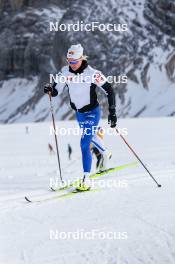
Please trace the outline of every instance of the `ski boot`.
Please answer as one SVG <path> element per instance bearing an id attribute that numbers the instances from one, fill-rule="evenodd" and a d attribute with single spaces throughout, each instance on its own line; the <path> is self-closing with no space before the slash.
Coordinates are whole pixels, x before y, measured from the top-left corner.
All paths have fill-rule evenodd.
<path id="1" fill-rule="evenodd" d="M 76 191 L 80 192 L 89 191 L 91 189 L 89 177 L 89 173 L 87 174 L 86 172 L 83 178 L 80 182 L 80 184 L 76 187 Z"/>

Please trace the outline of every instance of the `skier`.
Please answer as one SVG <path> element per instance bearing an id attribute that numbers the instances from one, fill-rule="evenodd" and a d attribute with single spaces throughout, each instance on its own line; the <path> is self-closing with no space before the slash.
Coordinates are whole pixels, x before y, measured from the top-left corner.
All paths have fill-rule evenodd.
<path id="1" fill-rule="evenodd" d="M 90 148 L 91 142 L 96 146 L 103 155 L 104 159 L 107 160 L 108 158 L 108 151 L 100 143 L 96 134 L 94 130 L 98 127 L 99 122 L 100 118 L 100 109 L 98 99 L 97 101 L 96 87 L 100 87 L 106 94 L 108 98 L 109 113 L 108 118 L 108 122 L 113 129 L 116 125 L 117 120 L 116 113 L 115 95 L 111 85 L 107 81 L 106 77 L 99 71 L 95 69 L 88 65 L 87 58 L 83 52 L 83 48 L 80 43 L 76 45 L 72 45 L 68 50 L 67 55 L 67 61 L 68 65 L 62 68 L 59 74 L 59 79 L 58 83 L 48 84 L 45 85 L 44 90 L 45 93 L 50 93 L 52 97 L 54 97 L 63 92 L 65 87 L 67 86 L 69 91 L 70 100 L 70 104 L 72 108 L 76 111 L 76 118 L 80 126 L 83 130 L 81 141 L 82 163 L 84 172 L 77 190 L 82 191 L 90 190 L 90 186 L 86 183 L 89 182 L 89 177 L 91 169 L 92 159 L 92 154 Z M 75 77 L 81 77 L 81 81 L 74 81 Z M 64 83 L 62 80 L 65 79 Z"/>
<path id="2" fill-rule="evenodd" d="M 29 134 L 29 127 L 27 125 L 25 128 L 26 134 Z"/>
<path id="3" fill-rule="evenodd" d="M 49 143 L 48 142 L 48 147 L 50 154 L 54 154 L 54 150 L 51 144 Z"/>
<path id="4" fill-rule="evenodd" d="M 68 157 L 70 161 L 71 159 L 72 149 L 69 143 L 68 146 Z"/>

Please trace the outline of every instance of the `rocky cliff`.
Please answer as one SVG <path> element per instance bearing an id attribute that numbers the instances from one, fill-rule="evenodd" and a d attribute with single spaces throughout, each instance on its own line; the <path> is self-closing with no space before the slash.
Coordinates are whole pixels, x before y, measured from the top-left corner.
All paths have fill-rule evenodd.
<path id="1" fill-rule="evenodd" d="M 174 83 L 175 79 L 175 2 L 171 0 L 104 0 L 100 1 L 88 0 L 63 1 L 53 0 L 0 0 L 0 95 L 3 100 L 0 104 L 0 122 L 31 121 L 38 121 L 48 119 L 49 110 L 44 97 L 42 87 L 43 83 L 49 79 L 49 73 L 56 73 L 65 62 L 65 53 L 70 44 L 80 42 L 84 47 L 89 58 L 89 63 L 107 75 L 128 75 L 128 84 L 114 84 L 118 105 L 118 115 L 123 116 L 174 115 L 175 106 L 170 106 L 169 98 L 175 93 Z M 96 30 L 92 32 L 79 32 L 67 31 L 49 32 L 49 22 L 56 22 L 67 24 L 81 21 L 88 23 L 95 21 L 102 23 L 116 23 L 120 24 L 127 23 L 128 27 L 128 32 L 109 32 Z M 67 93 L 57 100 L 56 107 L 59 119 L 66 118 L 73 118 L 73 114 L 68 107 Z M 100 94 L 101 102 L 106 106 L 106 99 Z M 21 88 L 25 93 L 25 99 L 21 97 Z M 104 107 L 103 115 L 105 118 L 107 107 Z M 154 105 L 153 96 L 156 100 Z"/>

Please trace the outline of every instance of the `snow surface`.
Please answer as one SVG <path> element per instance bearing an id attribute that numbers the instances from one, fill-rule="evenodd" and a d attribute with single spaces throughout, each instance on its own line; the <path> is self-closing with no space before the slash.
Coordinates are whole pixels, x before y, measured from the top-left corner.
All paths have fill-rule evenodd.
<path id="1" fill-rule="evenodd" d="M 24 195 L 34 195 L 48 193 L 49 179 L 57 174 L 57 165 L 56 156 L 48 153 L 48 141 L 54 146 L 54 137 L 49 135 L 51 123 L 0 125 L 0 132 L 0 253 L 0 264 L 78 264 L 82 263 L 109 264 L 152 264 L 175 264 L 175 221 L 174 198 L 175 172 L 175 149 L 174 138 L 175 122 L 174 118 L 157 118 L 153 119 L 141 118 L 120 120 L 119 125 L 121 129 L 127 128 L 128 134 L 126 138 L 150 169 L 158 181 L 162 184 L 162 188 L 158 188 L 140 165 L 117 172 L 104 177 L 105 183 L 110 180 L 123 181 L 128 184 L 125 189 L 120 187 L 102 188 L 97 192 L 85 193 L 66 199 L 56 199 L 48 202 L 29 204 L 24 199 Z M 81 175 L 81 155 L 79 147 L 79 136 L 58 136 L 64 179 L 73 179 Z M 118 232 L 127 234 L 127 239 L 121 239 L 111 240 L 107 239 L 81 240 L 72 239 L 62 240 L 50 239 L 50 231 L 74 232 L 79 231 L 91 231 L 95 229 L 98 232 Z M 105 135 L 105 142 L 114 155 L 108 166 L 120 165 L 135 161 L 136 160 L 119 137 Z M 76 123 L 72 121 L 57 122 L 57 127 L 77 127 Z M 73 149 L 73 156 L 70 162 L 67 156 L 67 146 L 69 142 Z M 26 134 L 26 126 L 29 126 L 29 134 Z M 107 125 L 104 120 L 101 125 Z"/>

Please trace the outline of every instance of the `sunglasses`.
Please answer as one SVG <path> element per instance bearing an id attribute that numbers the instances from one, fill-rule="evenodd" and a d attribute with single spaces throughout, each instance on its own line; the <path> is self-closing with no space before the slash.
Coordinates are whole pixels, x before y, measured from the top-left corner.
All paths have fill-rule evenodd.
<path id="1" fill-rule="evenodd" d="M 68 61 L 67 59 L 68 64 L 74 65 L 78 63 L 79 61 L 80 60 L 76 60 Z"/>

